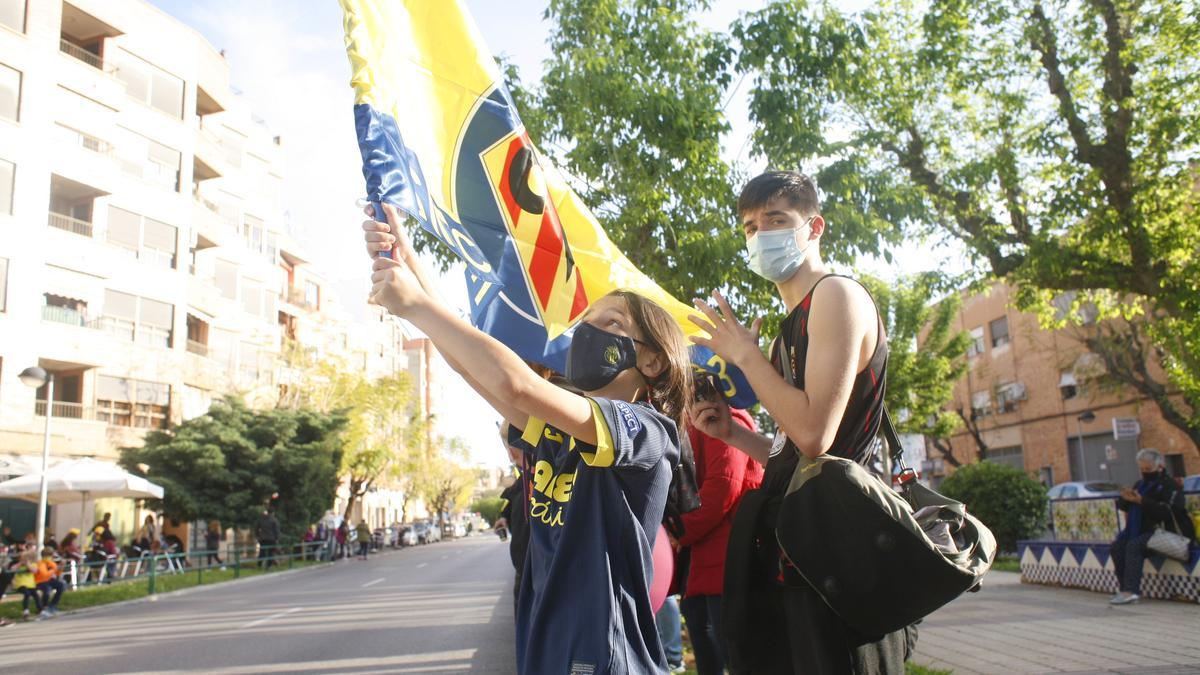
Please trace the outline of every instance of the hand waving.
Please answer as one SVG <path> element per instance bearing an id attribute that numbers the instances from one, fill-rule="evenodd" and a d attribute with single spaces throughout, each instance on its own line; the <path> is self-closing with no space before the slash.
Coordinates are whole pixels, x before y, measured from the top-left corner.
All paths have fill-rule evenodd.
<path id="1" fill-rule="evenodd" d="M 709 334 L 708 338 L 696 336 L 690 337 L 692 342 L 710 349 L 730 364 L 737 365 L 744 363 L 748 357 L 759 353 L 758 339 L 762 318 L 755 319 L 749 329 L 735 318 L 732 308 L 719 292 L 714 291 L 712 295 L 719 308 L 719 312 L 700 299 L 693 300 L 696 308 L 704 314 L 704 318 L 696 315 L 689 315 L 689 320 Z"/>

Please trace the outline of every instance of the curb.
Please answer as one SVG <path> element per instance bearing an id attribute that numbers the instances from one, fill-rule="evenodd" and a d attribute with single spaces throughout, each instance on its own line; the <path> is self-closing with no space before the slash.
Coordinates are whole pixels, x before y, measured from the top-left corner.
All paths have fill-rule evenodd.
<path id="1" fill-rule="evenodd" d="M 159 593 L 143 597 L 86 607 L 62 612 L 61 617 L 81 616 L 105 610 L 119 607 L 159 601 L 163 598 L 176 598 L 217 588 L 223 588 L 253 581 L 260 581 L 325 569 L 335 565 L 336 561 L 328 561 L 323 563 L 298 569 L 278 571 L 263 575 L 253 576 Z M 384 555 L 395 551 L 384 551 L 375 555 Z"/>

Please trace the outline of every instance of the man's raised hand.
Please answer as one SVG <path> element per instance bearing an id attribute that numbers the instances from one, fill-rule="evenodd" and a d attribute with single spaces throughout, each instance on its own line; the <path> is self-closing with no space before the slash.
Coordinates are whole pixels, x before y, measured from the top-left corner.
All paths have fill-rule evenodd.
<path id="1" fill-rule="evenodd" d="M 693 343 L 709 348 L 728 363 L 735 365 L 744 363 L 747 358 L 753 355 L 761 355 L 758 344 L 759 330 L 763 319 L 755 319 L 749 328 L 737 320 L 731 307 L 719 292 L 714 291 L 712 297 L 716 302 L 719 309 L 714 309 L 702 300 L 698 299 L 693 300 L 694 306 L 705 316 L 690 315 L 688 320 L 709 334 L 708 338 L 693 335 L 690 339 Z"/>

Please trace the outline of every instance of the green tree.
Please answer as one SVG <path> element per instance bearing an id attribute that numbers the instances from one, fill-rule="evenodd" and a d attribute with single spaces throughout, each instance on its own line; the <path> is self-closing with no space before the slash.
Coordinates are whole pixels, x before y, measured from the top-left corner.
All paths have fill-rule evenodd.
<path id="1" fill-rule="evenodd" d="M 1015 467 L 991 462 L 977 462 L 956 470 L 940 486 L 941 492 L 951 498 L 963 502 L 973 514 L 993 531 L 1001 551 L 1015 552 L 1017 540 L 1038 537 L 1046 525 L 1048 500 L 1045 487 Z"/>
<path id="2" fill-rule="evenodd" d="M 499 497 L 487 497 L 477 500 L 471 504 L 470 509 L 473 512 L 479 513 L 483 519 L 489 523 L 494 523 L 500 516 L 501 510 L 503 506 L 503 499 Z"/>
<path id="3" fill-rule="evenodd" d="M 1079 313 L 1053 308 L 1068 292 L 1077 309 L 1088 302 L 1098 308 L 1103 327 L 1082 333 L 1083 346 L 1100 355 L 1110 376 L 1153 400 L 1167 420 L 1200 445 L 1200 232 L 1194 220 L 1199 200 L 1195 168 L 1200 149 L 1200 15 L 1195 4 L 1156 0 L 937 0 L 927 3 L 887 0 L 860 14 L 847 14 L 828 1 L 777 0 L 735 24 L 739 70 L 754 76 L 750 105 L 755 150 L 774 166 L 801 166 L 816 174 L 829 204 L 852 203 L 866 221 L 885 223 L 910 235 L 955 239 L 980 261 L 989 274 L 1017 285 L 1019 308 L 1039 311 L 1050 325 L 1080 320 Z M 1165 378 L 1147 360 L 1165 368 Z"/>
<path id="4" fill-rule="evenodd" d="M 874 298 L 884 323 L 889 349 L 886 389 L 886 404 L 900 433 L 922 434 L 931 440 L 945 461 L 954 466 L 960 465 L 945 441 L 956 429 L 960 421 L 959 417 L 945 408 L 953 397 L 955 383 L 966 373 L 967 334 L 953 329 L 953 322 L 960 306 L 959 294 L 951 292 L 940 302 L 931 305 L 930 298 L 952 291 L 940 274 L 930 272 L 888 282 L 867 276 L 861 278 Z"/>
<path id="5" fill-rule="evenodd" d="M 407 473 L 421 470 L 421 463 L 410 461 L 423 443 L 422 426 L 420 422 L 420 411 L 416 407 L 416 392 L 408 375 L 403 372 L 370 382 L 360 377 L 353 387 L 349 388 L 341 402 L 350 420 L 341 470 L 348 484 L 348 499 L 344 514 L 348 518 L 358 501 L 373 484 L 388 479 L 402 480 Z"/>
<path id="6" fill-rule="evenodd" d="M 152 507 L 161 508 L 167 517 L 181 521 L 218 519 L 227 526 L 247 528 L 256 524 L 262 509 L 274 495 L 284 533 L 297 536 L 308 524 L 318 519 L 333 499 L 341 455 L 340 437 L 345 418 L 309 410 L 272 410 L 261 412 L 250 410 L 239 399 L 231 397 L 214 402 L 208 413 L 183 423 L 170 430 L 150 432 L 143 446 L 122 448 L 120 464 L 129 471 L 143 475 L 164 487 L 163 500 L 150 500 Z"/>
<path id="7" fill-rule="evenodd" d="M 435 514 L 439 524 L 444 522 L 445 515 L 455 512 L 466 506 L 477 479 L 476 472 L 464 466 L 467 451 L 459 438 L 447 440 L 438 439 L 433 442 L 434 451 L 432 456 L 425 458 L 423 470 L 415 480 L 416 491 L 424 498 L 430 511 Z"/>

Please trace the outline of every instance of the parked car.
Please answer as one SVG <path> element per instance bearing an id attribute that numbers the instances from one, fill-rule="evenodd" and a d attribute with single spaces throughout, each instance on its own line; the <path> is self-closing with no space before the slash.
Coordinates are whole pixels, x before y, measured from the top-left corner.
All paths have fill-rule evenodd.
<path id="1" fill-rule="evenodd" d="M 1075 482 L 1066 482 L 1053 486 L 1048 492 L 1048 498 L 1053 499 L 1070 499 L 1100 497 L 1118 497 L 1122 487 L 1114 483 L 1101 481 L 1077 481 Z"/>
<path id="2" fill-rule="evenodd" d="M 399 546 L 414 546 L 420 543 L 418 538 L 415 524 L 409 524 L 401 527 L 399 532 L 398 543 Z"/>
<path id="3" fill-rule="evenodd" d="M 430 522 L 426 523 L 425 534 L 426 539 L 425 543 L 441 542 L 442 538 L 442 533 L 436 522 Z"/>

